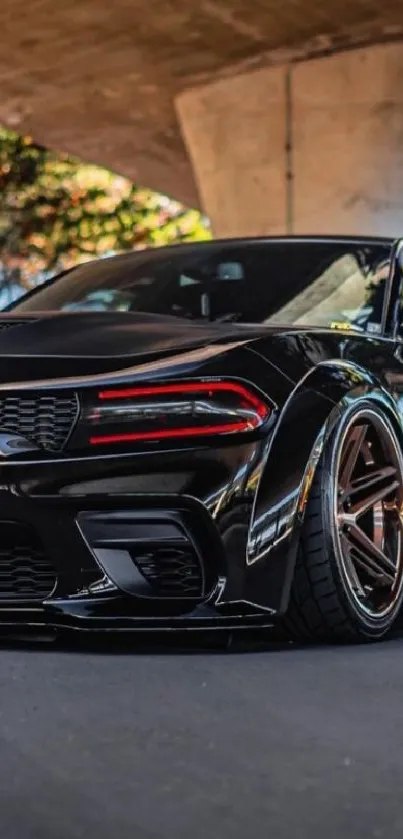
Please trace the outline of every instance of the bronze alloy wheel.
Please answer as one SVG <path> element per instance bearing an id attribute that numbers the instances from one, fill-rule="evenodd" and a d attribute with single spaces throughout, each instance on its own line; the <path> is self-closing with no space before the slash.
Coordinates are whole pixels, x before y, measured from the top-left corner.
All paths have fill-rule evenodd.
<path id="1" fill-rule="evenodd" d="M 373 621 L 378 621 L 390 614 L 396 607 L 401 595 L 403 583 L 403 457 L 395 432 L 377 411 L 367 408 L 355 414 L 344 429 L 340 439 L 334 464 L 334 485 L 333 490 L 335 559 L 348 597 L 359 613 Z"/>
<path id="2" fill-rule="evenodd" d="M 352 404 L 335 417 L 314 474 L 303 523 L 288 609 L 282 622 L 288 634 L 296 640 L 350 642 L 377 640 L 388 636 L 401 615 L 403 598 L 403 452 L 397 433 L 391 420 L 377 400 L 368 398 Z"/>

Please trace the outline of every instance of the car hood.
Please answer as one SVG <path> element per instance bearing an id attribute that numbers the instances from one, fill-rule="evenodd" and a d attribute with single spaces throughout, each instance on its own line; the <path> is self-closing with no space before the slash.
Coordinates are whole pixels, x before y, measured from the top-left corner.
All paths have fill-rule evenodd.
<path id="1" fill-rule="evenodd" d="M 135 368 L 174 357 L 211 347 L 217 354 L 235 345 L 252 344 L 255 351 L 291 381 L 297 382 L 310 368 L 331 357 L 339 357 L 348 335 L 334 330 L 311 327 L 274 326 L 193 321 L 163 315 L 118 312 L 114 313 L 40 313 L 22 318 L 15 315 L 0 315 L 0 387 L 13 383 L 54 379 L 101 376 Z"/>
<path id="2" fill-rule="evenodd" d="M 6 316 L 0 317 L 0 383 L 5 383 L 45 377 L 81 376 L 99 374 L 116 371 L 137 364 L 208 346 L 215 343 L 219 344 L 235 341 L 246 341 L 264 334 L 264 328 L 231 324 L 195 322 L 174 317 L 142 314 L 108 313 L 39 314 L 30 317 Z"/>

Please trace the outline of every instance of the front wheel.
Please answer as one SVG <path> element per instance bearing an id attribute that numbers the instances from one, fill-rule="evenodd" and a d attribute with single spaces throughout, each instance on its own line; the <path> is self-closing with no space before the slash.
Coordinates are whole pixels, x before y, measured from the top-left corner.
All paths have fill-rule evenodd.
<path id="1" fill-rule="evenodd" d="M 342 420 L 333 433 L 319 463 L 309 497 L 292 587 L 289 608 L 284 620 L 284 627 L 293 638 L 300 640 L 355 641 L 380 639 L 390 631 L 400 611 L 403 598 L 403 459 L 401 447 L 392 423 L 374 403 L 366 402 L 357 406 Z"/>

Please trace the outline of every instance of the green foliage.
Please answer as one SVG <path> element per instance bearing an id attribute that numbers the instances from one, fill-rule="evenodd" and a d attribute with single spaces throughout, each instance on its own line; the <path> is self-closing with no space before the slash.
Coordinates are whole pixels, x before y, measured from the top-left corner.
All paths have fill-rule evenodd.
<path id="1" fill-rule="evenodd" d="M 4 272 L 18 272 L 25 286 L 30 285 L 34 276 L 45 272 L 58 270 L 103 254 L 177 242 L 210 238 L 208 222 L 196 211 L 187 209 L 178 203 L 144 188 L 140 188 L 125 179 L 97 166 L 82 163 L 66 155 L 58 155 L 34 143 L 31 137 L 17 135 L 0 127 L 0 261 Z"/>

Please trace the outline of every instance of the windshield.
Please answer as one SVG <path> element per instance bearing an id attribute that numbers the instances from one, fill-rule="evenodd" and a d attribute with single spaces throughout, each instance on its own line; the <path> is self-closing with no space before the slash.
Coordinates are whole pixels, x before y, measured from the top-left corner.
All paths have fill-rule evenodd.
<path id="1" fill-rule="evenodd" d="M 85 264 L 66 272 L 11 306 L 9 310 L 23 314 L 47 311 L 101 311 L 154 313 L 186 318 L 245 323 L 287 324 L 364 329 L 380 332 L 383 302 L 392 244 L 386 242 L 345 241 L 269 240 L 256 243 L 213 243 L 138 252 Z"/>

